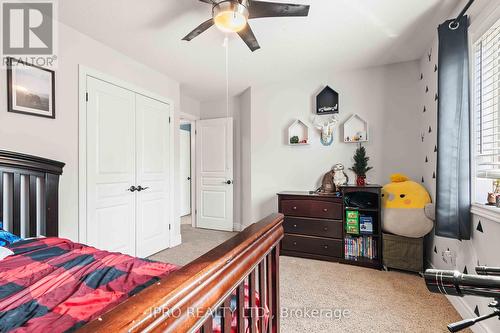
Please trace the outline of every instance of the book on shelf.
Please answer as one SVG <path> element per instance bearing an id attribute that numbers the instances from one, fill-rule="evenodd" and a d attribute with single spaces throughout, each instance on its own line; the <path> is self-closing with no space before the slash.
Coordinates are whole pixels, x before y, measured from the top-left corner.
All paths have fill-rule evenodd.
<path id="1" fill-rule="evenodd" d="M 359 229 L 359 211 L 353 210 L 346 210 L 346 233 L 355 235 L 359 235 L 360 230 Z"/>
<path id="2" fill-rule="evenodd" d="M 359 218 L 359 222 L 360 234 L 365 235 L 372 235 L 373 233 L 373 217 L 369 216 L 365 216 L 361 215 Z"/>
<path id="3" fill-rule="evenodd" d="M 347 235 L 344 241 L 344 247 L 345 259 L 352 260 L 356 260 L 360 258 L 365 258 L 373 260 L 378 258 L 377 249 L 377 240 L 370 236 L 365 236 L 355 237 Z"/>

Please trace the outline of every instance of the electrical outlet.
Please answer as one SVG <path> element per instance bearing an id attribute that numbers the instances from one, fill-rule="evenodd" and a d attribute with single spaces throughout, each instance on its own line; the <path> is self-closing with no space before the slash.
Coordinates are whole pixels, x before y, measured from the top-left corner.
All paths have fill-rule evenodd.
<path id="1" fill-rule="evenodd" d="M 442 252 L 442 259 L 445 264 L 450 268 L 456 269 L 456 262 L 457 256 L 456 252 L 449 249 L 446 249 L 448 250 Z"/>

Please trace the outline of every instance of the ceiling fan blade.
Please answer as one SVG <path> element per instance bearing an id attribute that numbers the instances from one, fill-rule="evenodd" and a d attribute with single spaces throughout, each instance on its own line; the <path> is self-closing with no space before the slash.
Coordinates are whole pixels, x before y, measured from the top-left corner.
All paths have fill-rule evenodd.
<path id="1" fill-rule="evenodd" d="M 206 21 L 201 24 L 181 40 L 190 41 L 202 33 L 207 30 L 214 25 L 213 19 L 212 18 Z"/>
<path id="2" fill-rule="evenodd" d="M 213 5 L 217 3 L 213 0 L 198 0 L 205 3 L 211 4 Z"/>
<path id="3" fill-rule="evenodd" d="M 238 32 L 238 34 L 250 49 L 253 52 L 261 48 L 249 24 L 247 24 L 245 28 L 242 30 Z"/>
<path id="4" fill-rule="evenodd" d="M 250 13 L 249 18 L 251 19 L 255 18 L 276 17 L 308 16 L 310 5 L 291 4 L 279 3 L 267 2 L 251 0 L 249 3 L 249 11 Z"/>

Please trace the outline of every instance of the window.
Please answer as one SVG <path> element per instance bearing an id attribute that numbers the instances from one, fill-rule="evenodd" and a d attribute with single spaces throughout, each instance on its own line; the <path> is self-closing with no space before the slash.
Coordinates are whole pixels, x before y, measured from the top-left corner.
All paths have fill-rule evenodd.
<path id="1" fill-rule="evenodd" d="M 473 73 L 473 98 L 474 122 L 475 158 L 476 164 L 475 168 L 476 172 L 476 202 L 485 203 L 487 199 L 487 193 L 492 191 L 493 180 L 500 179 L 500 112 L 499 108 L 500 96 L 500 19 L 474 44 L 473 55 L 474 64 Z"/>

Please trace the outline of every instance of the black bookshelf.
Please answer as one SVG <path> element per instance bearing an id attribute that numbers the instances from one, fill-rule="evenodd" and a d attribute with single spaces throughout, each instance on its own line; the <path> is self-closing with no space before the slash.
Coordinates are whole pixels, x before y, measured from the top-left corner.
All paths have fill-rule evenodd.
<path id="1" fill-rule="evenodd" d="M 383 267 L 382 254 L 382 226 L 381 203 L 381 191 L 382 187 L 378 185 L 370 185 L 362 186 L 348 185 L 341 187 L 343 202 L 343 245 L 342 249 L 343 253 L 343 263 L 372 268 L 380 269 Z M 347 257 L 345 251 L 346 239 L 348 236 L 354 239 L 361 237 L 372 237 L 372 240 L 376 242 L 376 257 L 372 259 L 360 256 L 356 257 Z M 373 227 L 373 234 L 365 234 L 355 235 L 347 233 L 346 226 L 346 219 L 347 211 L 358 211 L 360 215 L 367 215 L 372 217 Z"/>

